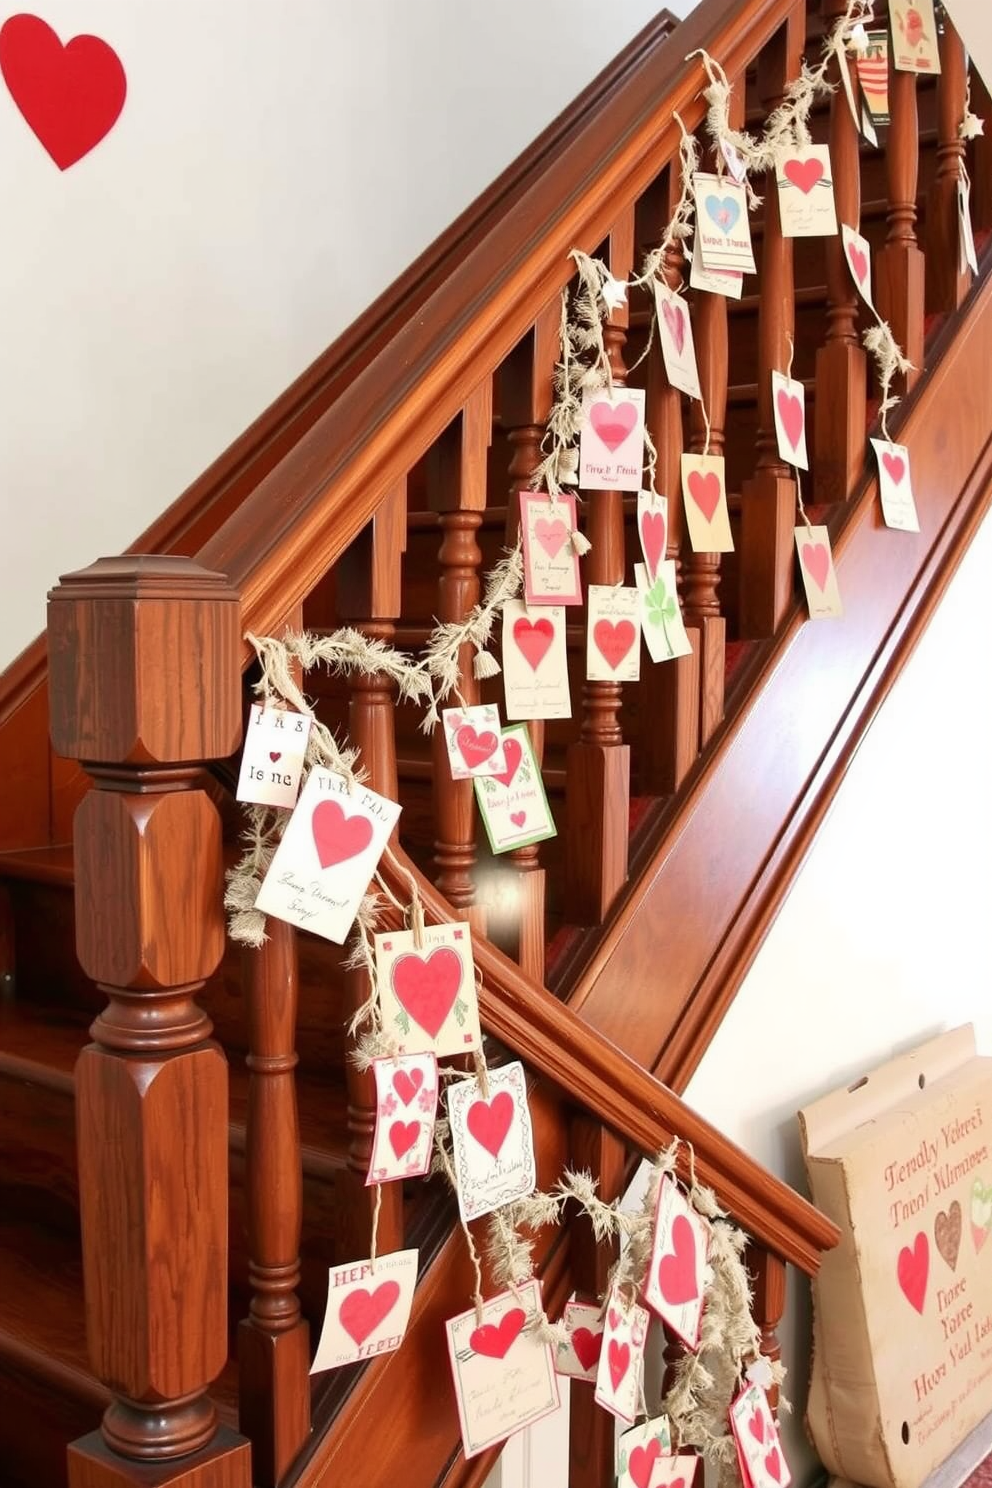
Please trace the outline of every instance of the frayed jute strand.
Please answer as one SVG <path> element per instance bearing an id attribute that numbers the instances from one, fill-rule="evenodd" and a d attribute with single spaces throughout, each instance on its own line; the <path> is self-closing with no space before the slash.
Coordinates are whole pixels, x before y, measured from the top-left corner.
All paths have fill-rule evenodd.
<path id="1" fill-rule="evenodd" d="M 881 397 L 879 413 L 882 434 L 887 441 L 891 442 L 888 426 L 888 414 L 900 403 L 900 398 L 892 393 L 891 389 L 893 380 L 897 374 L 905 374 L 915 369 L 899 347 L 888 324 L 872 306 L 877 325 L 866 330 L 863 335 L 863 344 L 876 363 Z"/>
<path id="2" fill-rule="evenodd" d="M 435 1124 L 434 1139 L 434 1153 L 431 1172 L 444 1174 L 453 1192 L 457 1195 L 457 1182 L 447 1144 L 451 1132 L 447 1118 L 439 1118 Z M 474 1274 L 475 1288 L 472 1296 L 478 1326 L 482 1326 L 484 1314 L 483 1278 L 480 1258 L 468 1223 L 460 1217 L 460 1223 L 465 1239 Z"/>
<path id="3" fill-rule="evenodd" d="M 693 179 L 700 167 L 701 149 L 695 137 L 688 132 L 680 115 L 674 111 L 673 116 L 680 128 L 679 167 L 680 194 L 672 216 L 667 225 L 660 244 L 645 255 L 638 278 L 633 282 L 639 285 L 652 284 L 657 277 L 667 284 L 663 271 L 665 256 L 673 246 L 681 245 L 683 259 L 689 256 L 686 245 L 693 235 L 694 201 Z"/>
<path id="4" fill-rule="evenodd" d="M 512 550 L 508 550 L 486 577 L 483 599 L 463 621 L 439 624 L 429 640 L 421 667 L 431 679 L 431 698 L 421 729 L 430 734 L 439 723 L 441 706 L 453 695 L 465 706 L 459 690 L 461 681 L 460 658 L 463 647 L 471 643 L 476 652 L 473 669 L 475 677 L 498 674 L 499 666 L 486 652 L 497 618 L 505 604 L 519 595 L 523 585 L 523 566 L 522 545 L 519 537 Z"/>

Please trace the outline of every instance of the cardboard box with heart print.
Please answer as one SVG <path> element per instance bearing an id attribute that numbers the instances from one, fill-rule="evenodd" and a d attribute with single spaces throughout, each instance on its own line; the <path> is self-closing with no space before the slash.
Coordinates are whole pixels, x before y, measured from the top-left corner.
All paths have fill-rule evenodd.
<path id="1" fill-rule="evenodd" d="M 814 1287 L 814 1337 L 808 1425 L 823 1463 L 835 1473 L 869 1488 L 917 1488 L 992 1409 L 992 1118 L 992 1058 L 977 1056 L 971 1026 L 949 1032 L 898 1058 L 799 1112 L 813 1201 L 842 1229 L 840 1246 L 826 1254 Z"/>

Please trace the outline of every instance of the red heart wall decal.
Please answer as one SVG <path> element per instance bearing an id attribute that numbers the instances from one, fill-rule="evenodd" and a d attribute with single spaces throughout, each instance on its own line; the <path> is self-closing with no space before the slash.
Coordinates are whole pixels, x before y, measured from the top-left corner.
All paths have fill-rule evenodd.
<path id="1" fill-rule="evenodd" d="M 614 1394 L 616 1393 L 627 1371 L 630 1361 L 630 1349 L 628 1343 L 618 1344 L 617 1339 L 611 1339 L 608 1346 L 607 1363 Z"/>
<path id="2" fill-rule="evenodd" d="M 393 965 L 391 973 L 392 988 L 398 1001 L 411 1018 L 433 1038 L 437 1036 L 454 1004 L 462 980 L 462 961 L 457 952 L 449 947 L 437 947 L 425 957 L 413 952 L 400 956 Z"/>
<path id="3" fill-rule="evenodd" d="M 535 672 L 550 648 L 554 637 L 554 625 L 548 618 L 542 618 L 536 621 L 532 621 L 526 617 L 519 617 L 513 625 L 513 634 L 515 642 L 528 663 Z"/>
<path id="4" fill-rule="evenodd" d="M 802 547 L 802 563 L 822 592 L 827 581 L 830 565 L 829 556 L 825 545 L 821 543 L 805 543 Z"/>
<path id="5" fill-rule="evenodd" d="M 779 388 L 776 399 L 779 416 L 786 435 L 793 449 L 797 449 L 803 434 L 804 424 L 804 406 L 798 397 L 790 394 L 783 388 Z"/>
<path id="6" fill-rule="evenodd" d="M 394 1074 L 392 1083 L 395 1090 L 404 1105 L 408 1105 L 422 1086 L 424 1077 L 423 1070 L 418 1067 L 409 1072 L 401 1069 Z"/>
<path id="7" fill-rule="evenodd" d="M 347 817 L 337 800 L 323 800 L 315 807 L 311 821 L 311 829 L 321 868 L 325 869 L 345 861 L 359 854 L 367 848 L 373 837 L 373 827 L 370 819 L 359 815 Z"/>
<path id="8" fill-rule="evenodd" d="M 654 579 L 657 573 L 658 567 L 664 555 L 667 535 L 665 517 L 662 512 L 645 512 L 641 516 L 641 537 L 649 572 L 649 578 Z"/>
<path id="9" fill-rule="evenodd" d="M 360 1288 L 348 1294 L 340 1305 L 339 1319 L 343 1328 L 358 1346 L 362 1345 L 389 1314 L 401 1294 L 399 1284 L 394 1280 L 382 1282 L 373 1292 Z"/>
<path id="10" fill-rule="evenodd" d="M 913 1247 L 903 1247 L 899 1254 L 897 1264 L 897 1276 L 900 1288 L 907 1299 L 916 1311 L 922 1315 L 924 1307 L 929 1268 L 929 1244 L 927 1234 L 921 1231 L 917 1234 Z"/>
<path id="11" fill-rule="evenodd" d="M 571 1335 L 573 1348 L 581 1366 L 586 1372 L 590 1372 L 598 1363 L 602 1349 L 603 1335 L 602 1331 L 595 1333 L 584 1327 L 578 1327 Z"/>
<path id="12" fill-rule="evenodd" d="M 589 415 L 591 426 L 608 450 L 612 453 L 621 445 L 635 427 L 638 416 L 636 406 L 631 402 L 620 403 L 614 408 L 606 401 L 592 404 Z"/>
<path id="13" fill-rule="evenodd" d="M 497 749 L 499 742 L 497 735 L 489 729 L 480 735 L 472 725 L 464 724 L 455 733 L 455 744 L 467 768 L 472 769 L 484 763 Z"/>
<path id="14" fill-rule="evenodd" d="M 78 35 L 63 45 L 56 32 L 42 19 L 28 13 L 11 16 L 0 29 L 0 70 L 13 99 L 25 121 L 60 170 L 66 170 L 93 149 L 107 135 L 122 111 L 128 86 L 121 59 L 106 42 L 92 35 Z"/>
<path id="15" fill-rule="evenodd" d="M 673 1305 L 679 1305 L 690 1301 L 698 1296 L 698 1290 L 695 1237 L 690 1223 L 684 1214 L 675 1217 L 671 1230 L 671 1241 L 673 1250 L 662 1257 L 659 1267 L 659 1286 L 666 1300 Z"/>
<path id="16" fill-rule="evenodd" d="M 605 619 L 599 619 L 593 629 L 593 642 L 610 667 L 615 671 L 633 646 L 636 636 L 635 627 L 630 620 L 622 620 L 615 623 Z"/>
<path id="17" fill-rule="evenodd" d="M 492 777 L 506 787 L 510 785 L 522 760 L 522 747 L 518 739 L 510 737 L 504 741 L 504 753 L 506 761 L 506 767 L 505 771 Z"/>
<path id="18" fill-rule="evenodd" d="M 470 1336 L 469 1343 L 473 1352 L 492 1358 L 503 1359 L 523 1328 L 525 1321 L 525 1313 L 521 1307 L 509 1311 L 503 1316 L 498 1325 L 490 1323 L 477 1327 Z"/>
<path id="19" fill-rule="evenodd" d="M 650 1481 L 654 1464 L 658 1459 L 660 1454 L 660 1444 L 656 1437 L 645 1445 L 634 1447 L 630 1453 L 627 1472 L 637 1488 L 649 1488 Z"/>
<path id="20" fill-rule="evenodd" d="M 809 159 L 805 161 L 793 159 L 786 162 L 784 166 L 784 173 L 787 179 L 807 196 L 823 176 L 824 170 L 822 162 L 817 159 Z"/>
<path id="21" fill-rule="evenodd" d="M 420 1132 L 421 1124 L 418 1120 L 405 1123 L 397 1121 L 392 1124 L 389 1130 L 389 1141 L 397 1161 L 415 1145 Z"/>
<path id="22" fill-rule="evenodd" d="M 489 1102 L 477 1099 L 469 1108 L 467 1116 L 467 1126 L 470 1133 L 494 1158 L 498 1156 L 513 1121 L 514 1111 L 512 1096 L 506 1091 L 501 1091 Z"/>
<path id="23" fill-rule="evenodd" d="M 713 471 L 703 472 L 697 469 L 690 472 L 686 483 L 689 494 L 708 521 L 712 520 L 721 497 L 721 484 L 718 475 Z"/>

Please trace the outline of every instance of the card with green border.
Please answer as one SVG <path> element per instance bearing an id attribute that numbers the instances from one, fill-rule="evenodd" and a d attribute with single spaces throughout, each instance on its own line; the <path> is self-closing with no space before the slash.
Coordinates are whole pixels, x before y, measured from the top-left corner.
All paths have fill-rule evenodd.
<path id="1" fill-rule="evenodd" d="M 487 777 L 476 777 L 474 784 L 480 813 L 492 851 L 497 854 L 554 837 L 557 832 L 549 807 L 541 773 L 535 757 L 526 725 L 521 724 L 502 729 L 502 738 L 507 766 L 502 773 Z"/>

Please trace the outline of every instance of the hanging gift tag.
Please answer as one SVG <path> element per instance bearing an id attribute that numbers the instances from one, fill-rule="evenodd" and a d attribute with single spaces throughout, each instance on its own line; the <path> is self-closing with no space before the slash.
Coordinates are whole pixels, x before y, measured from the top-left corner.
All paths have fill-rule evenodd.
<path id="1" fill-rule="evenodd" d="M 402 807 L 359 784 L 351 791 L 345 777 L 322 767 L 312 768 L 257 896 L 256 909 L 343 945 L 383 851 L 399 817 Z"/>
<path id="2" fill-rule="evenodd" d="M 708 269 L 703 262 L 700 245 L 700 236 L 698 232 L 693 234 L 690 274 L 690 287 L 707 292 L 719 294 L 728 298 L 741 299 L 744 277 L 742 271 L 732 270 Z"/>
<path id="3" fill-rule="evenodd" d="M 667 1416 L 661 1415 L 631 1428 L 620 1435 L 617 1446 L 617 1488 L 652 1488 L 671 1481 L 664 1473 L 663 1460 L 671 1461 L 671 1432 Z M 690 1459 L 697 1463 L 699 1459 Z"/>
<path id="4" fill-rule="evenodd" d="M 882 439 L 871 438 L 871 442 L 878 463 L 880 499 L 884 520 L 888 527 L 909 532 L 919 532 L 919 522 L 912 488 L 908 448 Z"/>
<path id="5" fill-rule="evenodd" d="M 959 220 L 960 270 L 963 274 L 969 268 L 974 275 L 978 273 L 978 264 L 970 211 L 970 182 L 963 176 L 958 179 L 957 198 Z"/>
<path id="6" fill-rule="evenodd" d="M 867 305 L 873 309 L 870 245 L 866 239 L 846 224 L 841 224 L 841 231 L 845 255 L 852 277 L 861 296 Z"/>
<path id="7" fill-rule="evenodd" d="M 571 542 L 571 536 L 576 527 L 576 501 L 572 494 L 562 494 L 555 503 L 546 494 L 522 490 L 520 494 L 522 547 L 524 563 L 525 598 L 528 605 L 553 604 L 558 605 L 581 604 L 582 599 L 578 557 Z"/>
<path id="8" fill-rule="evenodd" d="M 893 53 L 893 65 L 896 70 L 919 73 L 937 74 L 941 71 L 933 0 L 888 0 Z"/>
<path id="9" fill-rule="evenodd" d="M 861 87 L 862 99 L 870 114 L 872 122 L 876 127 L 886 127 L 890 122 L 888 96 L 888 32 L 884 30 L 873 30 L 866 33 L 867 45 L 865 52 L 856 58 L 856 68 Z"/>
<path id="10" fill-rule="evenodd" d="M 531 1122 L 523 1065 L 517 1061 L 488 1072 L 488 1096 L 484 1096 L 477 1077 L 448 1086 L 447 1098 L 459 1207 L 463 1219 L 468 1222 L 534 1192 L 536 1173 Z"/>
<path id="11" fill-rule="evenodd" d="M 332 1267 L 329 1272 L 329 1289 L 321 1336 L 310 1372 L 315 1373 L 372 1358 L 400 1347 L 408 1324 L 417 1277 L 418 1250 L 412 1249 L 378 1256 L 373 1267 L 370 1260 Z"/>
<path id="12" fill-rule="evenodd" d="M 640 600 L 637 588 L 623 586 L 589 585 L 587 593 L 588 622 L 587 629 L 586 673 L 588 680 L 609 681 L 637 681 L 640 674 Z"/>
<path id="13" fill-rule="evenodd" d="M 566 645 L 566 616 L 564 607 L 547 605 L 528 607 L 522 600 L 514 599 L 504 604 L 502 622 L 502 664 L 505 694 L 505 709 L 508 720 L 566 719 L 571 717 L 571 710 Z"/>
<path id="14" fill-rule="evenodd" d="M 709 1237 L 707 1228 L 701 1216 L 694 1210 L 671 1177 L 666 1174 L 659 1185 L 652 1250 L 644 1292 L 645 1301 L 693 1352 L 698 1347 L 704 1300 L 704 1275 Z"/>
<path id="15" fill-rule="evenodd" d="M 778 157 L 776 175 L 782 234 L 787 238 L 825 236 L 836 235 L 838 228 L 828 145 L 810 145 L 801 149 L 790 149 Z"/>
<path id="16" fill-rule="evenodd" d="M 311 723 L 310 716 L 275 708 L 265 708 L 256 704 L 251 707 L 245 738 L 236 796 L 239 802 L 292 808 L 297 800 Z"/>
<path id="17" fill-rule="evenodd" d="M 699 173 L 694 178 L 696 228 L 703 264 L 707 269 L 732 269 L 748 273 L 755 273 L 745 192 L 742 186 L 724 177 L 720 178 L 713 174 Z"/>
<path id="18" fill-rule="evenodd" d="M 442 710 L 442 719 L 452 778 L 460 780 L 500 773 L 506 768 L 501 739 L 501 725 L 498 707 L 489 703 Z"/>
<path id="19" fill-rule="evenodd" d="M 754 1384 L 747 1387 L 731 1405 L 729 1414 L 731 1427 L 737 1445 L 739 1457 L 754 1488 L 787 1488 L 791 1481 L 791 1474 L 782 1451 L 778 1430 L 764 1391 Z"/>
<path id="20" fill-rule="evenodd" d="M 644 558 L 647 573 L 652 579 L 665 559 L 668 536 L 668 499 L 650 490 L 641 490 L 637 498 L 637 525 L 640 545 Z"/>
<path id="21" fill-rule="evenodd" d="M 802 382 L 788 378 L 774 370 L 771 375 L 772 379 L 774 419 L 779 453 L 784 462 L 805 470 L 809 469 L 806 436 L 805 389 Z"/>
<path id="22" fill-rule="evenodd" d="M 567 1332 L 567 1339 L 558 1344 L 554 1364 L 557 1373 L 591 1382 L 595 1381 L 603 1342 L 604 1324 L 601 1308 L 595 1304 L 582 1303 L 571 1300 L 565 1306 L 562 1321 Z"/>
<path id="23" fill-rule="evenodd" d="M 539 1282 L 532 1281 L 483 1303 L 481 1324 L 474 1307 L 446 1322 L 447 1340 L 465 1456 L 470 1459 L 558 1409 L 560 1400 L 551 1349 L 530 1327 L 542 1308 Z"/>
<path id="24" fill-rule="evenodd" d="M 583 419 L 580 436 L 579 484 L 583 489 L 637 491 L 641 487 L 644 459 L 644 389 L 618 387 L 611 392 L 605 388 L 595 392 L 586 391 L 583 396 Z"/>
<path id="25" fill-rule="evenodd" d="M 475 795 L 484 827 L 493 853 L 497 854 L 545 840 L 557 835 L 546 794 L 540 767 L 535 756 L 528 731 L 524 725 L 504 729 L 503 736 L 507 769 L 499 776 L 475 780 Z"/>
<path id="26" fill-rule="evenodd" d="M 654 283 L 659 338 L 667 377 L 670 386 L 697 400 L 702 400 L 688 303 L 657 279 Z"/>
<path id="27" fill-rule="evenodd" d="M 811 526 L 799 525 L 794 528 L 795 539 L 810 618 L 814 619 L 840 617 L 843 611 L 831 550 L 829 536 L 825 526 Z"/>
<path id="28" fill-rule="evenodd" d="M 409 1177 L 422 1176 L 430 1171 L 438 1091 L 437 1061 L 434 1055 L 427 1053 L 375 1059 L 372 1066 L 376 1087 L 376 1123 L 366 1184 L 370 1185 Z"/>
<path id="29" fill-rule="evenodd" d="M 692 647 L 686 632 L 677 594 L 675 560 L 668 560 L 660 564 L 654 579 L 649 580 L 645 566 L 639 563 L 634 566 L 635 579 L 640 599 L 641 630 L 652 662 L 657 663 L 692 654 Z"/>
<path id="30" fill-rule="evenodd" d="M 439 1057 L 472 1051 L 482 1046 L 470 926 L 466 921 L 424 927 L 419 948 L 413 931 L 386 932 L 374 936 L 376 972 L 380 1011 L 385 1032 L 394 1040 L 400 1054 L 431 1053 Z"/>
<path id="31" fill-rule="evenodd" d="M 836 51 L 839 72 L 850 113 L 856 129 L 860 129 L 860 109 L 855 98 L 854 83 L 852 78 L 850 58 L 845 47 L 841 44 Z"/>
<path id="32" fill-rule="evenodd" d="M 722 456 L 682 453 L 681 468 L 684 507 L 691 545 L 694 551 L 712 553 L 734 551 L 725 488 L 725 462 Z"/>
<path id="33" fill-rule="evenodd" d="M 632 1424 L 638 1411 L 642 1363 L 649 1318 L 647 1311 L 636 1303 L 626 1307 L 615 1289 L 608 1300 L 605 1326 L 594 1397 L 597 1403 L 628 1424 Z"/>

